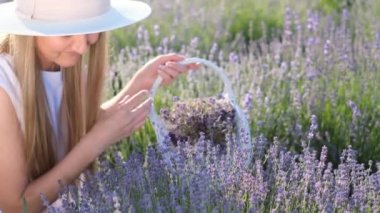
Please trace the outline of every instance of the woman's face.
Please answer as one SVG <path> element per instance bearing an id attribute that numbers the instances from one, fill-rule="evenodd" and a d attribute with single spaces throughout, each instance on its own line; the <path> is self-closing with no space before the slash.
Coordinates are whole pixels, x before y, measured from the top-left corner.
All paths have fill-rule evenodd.
<path id="1" fill-rule="evenodd" d="M 62 36 L 42 37 L 38 36 L 35 41 L 36 43 L 37 54 L 41 65 L 43 70 L 60 70 L 61 67 L 65 68 L 73 66 L 77 63 L 81 56 L 85 53 L 89 46 L 96 43 L 99 37 L 99 32 L 94 34 L 79 35 L 67 36 Z"/>

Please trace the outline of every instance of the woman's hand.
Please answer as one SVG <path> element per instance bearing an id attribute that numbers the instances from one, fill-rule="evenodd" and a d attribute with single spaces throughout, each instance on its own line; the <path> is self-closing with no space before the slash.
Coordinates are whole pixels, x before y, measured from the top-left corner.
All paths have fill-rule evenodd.
<path id="1" fill-rule="evenodd" d="M 161 55 L 151 60 L 137 72 L 125 88 L 114 97 L 101 106 L 103 112 L 102 113 L 101 118 L 94 127 L 94 131 L 99 131 L 99 137 L 104 141 L 110 141 L 104 143 L 109 145 L 126 137 L 131 135 L 136 130 L 140 128 L 144 124 L 145 120 L 148 115 L 152 102 L 151 98 L 148 98 L 150 90 L 159 74 L 163 80 L 162 84 L 167 85 L 173 82 L 179 74 L 188 72 L 191 69 L 196 69 L 200 66 L 196 64 L 183 65 L 178 62 L 185 60 L 183 56 L 176 54 L 168 54 L 166 55 Z"/>
<path id="2" fill-rule="evenodd" d="M 181 73 L 186 73 L 190 70 L 199 68 L 199 65 L 193 64 L 183 65 L 179 63 L 185 59 L 185 57 L 177 54 L 169 54 L 165 55 L 161 55 L 151 60 L 138 71 L 133 78 L 131 83 L 131 87 L 137 90 L 150 90 L 152 86 L 158 75 L 162 77 L 163 81 L 162 82 L 163 85 L 168 85 L 172 83 Z"/>
<path id="3" fill-rule="evenodd" d="M 91 130 L 92 134 L 97 134 L 96 137 L 100 143 L 100 152 L 104 151 L 107 147 L 119 141 L 124 138 L 129 136 L 135 131 L 142 127 L 149 113 L 152 104 L 152 100 L 149 96 L 149 91 L 143 90 L 132 96 L 133 97 L 126 96 L 120 99 L 112 99 L 115 101 L 111 105 L 107 106 L 107 109 Z"/>

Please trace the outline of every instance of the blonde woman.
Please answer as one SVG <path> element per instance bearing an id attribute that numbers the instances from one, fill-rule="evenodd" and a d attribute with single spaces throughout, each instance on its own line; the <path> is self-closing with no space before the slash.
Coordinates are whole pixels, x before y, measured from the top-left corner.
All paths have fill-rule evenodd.
<path id="1" fill-rule="evenodd" d="M 104 77 L 107 70 L 107 31 L 132 24 L 147 17 L 151 11 L 149 6 L 141 2 L 126 0 L 20 0 L 0 4 L 0 33 L 7 34 L 0 39 L 0 207 L 3 212 L 21 212 L 26 202 L 29 212 L 39 212 L 44 210 L 39 197 L 42 192 L 51 202 L 57 199 L 59 188 L 58 179 L 65 183 L 71 183 L 109 146 L 130 135 L 144 124 L 152 102 L 147 92 L 159 74 L 164 80 L 164 84 L 170 84 L 179 74 L 197 66 L 195 65 L 181 66 L 178 62 L 185 58 L 176 54 L 162 55 L 153 59 L 140 69 L 122 91 L 109 101 L 101 104 Z"/>

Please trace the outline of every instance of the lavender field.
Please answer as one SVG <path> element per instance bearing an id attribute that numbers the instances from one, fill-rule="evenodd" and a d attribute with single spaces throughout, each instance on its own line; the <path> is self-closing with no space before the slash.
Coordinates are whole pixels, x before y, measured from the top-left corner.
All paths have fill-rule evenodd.
<path id="1" fill-rule="evenodd" d="M 133 27 L 116 31 L 112 34 L 113 50 L 112 63 L 107 82 L 107 94 L 111 96 L 121 89 L 135 71 L 151 58 L 159 54 L 177 52 L 187 56 L 207 59 L 223 69 L 231 83 L 235 95 L 249 123 L 249 131 L 238 137 L 237 114 L 223 95 L 223 82 L 210 68 L 204 67 L 177 80 L 172 86 L 159 88 L 154 105 L 169 133 L 165 140 L 158 144 L 156 132 L 151 123 L 147 123 L 143 129 L 111 149 L 100 158 L 98 171 L 94 174 L 86 173 L 87 178 L 78 185 L 62 186 L 61 207 L 49 206 L 49 201 L 45 200 L 48 212 L 380 212 L 380 89 L 380 3 L 374 0 L 362 1 L 324 1 L 314 0 L 306 2 L 271 0 L 264 2 L 257 0 L 240 0 L 233 3 L 222 1 L 194 1 L 166 0 L 158 2 L 150 1 L 154 12 L 151 18 Z"/>

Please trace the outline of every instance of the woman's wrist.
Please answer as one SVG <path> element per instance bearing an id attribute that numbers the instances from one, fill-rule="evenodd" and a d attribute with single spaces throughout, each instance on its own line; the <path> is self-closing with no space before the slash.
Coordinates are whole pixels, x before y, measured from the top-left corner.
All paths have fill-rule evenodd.
<path id="1" fill-rule="evenodd" d="M 96 160 L 97 157 L 107 149 L 106 140 L 107 140 L 103 133 L 93 128 L 81 139 L 83 140 L 81 144 L 88 150 L 88 158 L 92 161 Z"/>
<path id="2" fill-rule="evenodd" d="M 147 74 L 140 71 L 131 79 L 130 83 L 132 88 L 130 89 L 133 90 L 135 94 L 136 93 L 142 90 L 148 90 L 148 92 L 151 88 L 155 79 L 153 79 L 153 76 L 149 75 L 145 75 Z"/>

